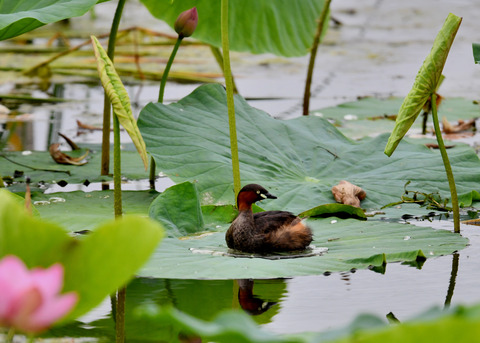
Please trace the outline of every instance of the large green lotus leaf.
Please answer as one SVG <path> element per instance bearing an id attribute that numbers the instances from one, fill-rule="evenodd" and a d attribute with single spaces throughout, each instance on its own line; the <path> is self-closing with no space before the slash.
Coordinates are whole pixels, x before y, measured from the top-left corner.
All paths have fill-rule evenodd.
<path id="1" fill-rule="evenodd" d="M 246 51 L 258 54 L 268 52 L 284 56 L 301 56 L 309 53 L 317 27 L 317 22 L 324 4 L 324 0 L 278 0 L 274 1 L 266 0 L 229 0 L 229 29 L 230 49 L 237 51 Z M 184 11 L 193 7 L 197 7 L 199 18 L 198 25 L 192 37 L 221 48 L 220 11 L 221 1 L 195 0 L 172 1 L 168 0 L 140 0 L 155 17 L 164 20 L 172 27 L 179 14 Z M 329 21 L 325 20 L 324 33 Z"/>
<path id="2" fill-rule="evenodd" d="M 29 216 L 7 190 L 0 190 L 0 258 L 9 254 L 13 254 L 21 258 L 29 267 L 46 266 L 59 262 L 65 267 L 64 291 L 77 291 L 80 300 L 72 312 L 68 315 L 67 319 L 72 319 L 85 313 L 97 305 L 110 294 L 126 283 L 148 258 L 162 237 L 162 229 L 159 224 L 146 218 L 127 216 L 117 220 L 111 220 L 98 226 L 95 231 L 81 240 L 71 237 L 59 226 L 35 217 Z"/>
<path id="3" fill-rule="evenodd" d="M 370 220 L 366 222 L 352 219 L 344 220 L 318 219 L 309 219 L 308 223 L 314 234 L 313 244 L 318 248 L 323 247 L 328 248 L 328 252 L 320 256 L 275 259 L 256 257 L 234 257 L 225 253 L 229 251 L 225 242 L 225 232 L 230 224 L 216 225 L 205 223 L 206 228 L 219 231 L 195 236 L 189 236 L 182 239 L 172 238 L 165 238 L 148 263 L 140 272 L 141 276 L 149 277 L 203 279 L 273 278 L 321 274 L 325 272 L 346 271 L 355 268 L 366 268 L 371 265 L 380 266 L 386 262 L 405 261 L 412 261 L 451 253 L 456 250 L 461 249 L 467 244 L 467 239 L 447 231 Z"/>
<path id="4" fill-rule="evenodd" d="M 252 107 L 240 96 L 235 96 L 235 102 L 241 178 L 243 184 L 260 183 L 279 199 L 262 202 L 261 206 L 267 210 L 282 209 L 298 213 L 322 204 L 335 202 L 330 189 L 344 179 L 363 188 L 368 195 L 362 203 L 363 208 L 379 208 L 386 204 L 400 200 L 406 181 L 412 181 L 409 188 L 427 193 L 439 192 L 448 199 L 450 194 L 440 153 L 429 149 L 422 145 L 402 141 L 392 159 L 385 156 L 382 149 L 388 138 L 387 134 L 360 141 L 353 141 L 345 137 L 325 119 L 311 116 L 277 121 L 264 112 Z M 234 204 L 228 123 L 225 91 L 221 85 L 203 85 L 179 102 L 168 105 L 150 103 L 141 112 L 138 123 L 149 152 L 155 159 L 158 168 L 176 182 L 190 181 L 196 182 L 203 204 Z M 466 145 L 459 144 L 449 152 L 459 195 L 471 195 L 472 190 L 478 191 L 480 187 L 480 174 L 471 172 L 480 168 L 480 162 L 474 151 Z M 465 205 L 471 205 L 471 197 L 461 198 Z"/>
<path id="5" fill-rule="evenodd" d="M 55 22 L 72 17 L 82 16 L 96 4 L 99 0 L 45 0 L 41 1 L 35 0 L 6 0 L 0 2 L 0 41 L 17 36 L 35 29 L 46 24 Z"/>
<path id="6" fill-rule="evenodd" d="M 367 136 L 375 136 L 380 133 L 391 132 L 395 124 L 395 118 L 401 106 L 403 99 L 394 97 L 386 99 L 379 99 L 370 97 L 366 97 L 357 101 L 344 103 L 335 106 L 319 109 L 312 111 L 312 115 L 319 115 L 334 121 L 336 127 L 345 135 L 352 138 L 361 138 Z M 444 98 L 438 109 L 439 118 L 446 117 L 450 122 L 472 118 L 480 117 L 480 107 L 476 101 L 462 98 Z M 418 123 L 417 131 L 421 131 L 421 122 Z M 432 141 L 436 141 L 434 136 L 431 136 Z M 431 115 L 429 115 L 429 120 L 431 123 Z"/>
<path id="7" fill-rule="evenodd" d="M 113 200 L 114 202 L 113 190 L 101 191 L 85 192 L 81 191 L 52 193 L 46 194 L 39 192 L 32 193 L 32 200 L 41 217 L 60 224 L 68 231 L 72 232 L 77 231 L 94 229 L 100 222 L 114 218 Z M 154 191 L 122 191 L 122 200 L 123 210 L 125 214 L 136 214 L 147 217 L 150 203 L 159 195 Z"/>
<path id="8" fill-rule="evenodd" d="M 63 181 L 70 183 L 82 183 L 87 180 L 90 182 L 96 182 L 113 180 L 111 176 L 104 176 L 100 175 L 101 152 L 95 148 L 87 157 L 88 163 L 80 166 L 57 164 L 51 157 L 49 152 L 41 151 L 34 151 L 30 154 L 26 154 L 21 152 L 2 152 L 0 155 L 0 174 L 3 177 L 10 177 L 15 181 L 24 181 L 26 176 L 30 177 L 32 183 L 36 183 L 40 182 L 51 183 Z M 143 163 L 137 152 L 129 151 L 122 151 L 121 161 L 122 167 L 122 176 L 131 179 L 143 179 L 148 178 L 148 173 L 141 167 Z M 113 171 L 113 159 L 111 159 L 110 171 Z M 21 175 L 17 172 L 24 172 Z"/>

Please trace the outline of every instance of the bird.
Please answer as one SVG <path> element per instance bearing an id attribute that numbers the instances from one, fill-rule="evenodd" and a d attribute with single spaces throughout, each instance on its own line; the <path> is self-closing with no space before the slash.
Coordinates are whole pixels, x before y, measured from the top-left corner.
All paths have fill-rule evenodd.
<path id="1" fill-rule="evenodd" d="M 276 199 L 277 197 L 271 194 L 263 187 L 257 184 L 248 184 L 239 191 L 237 198 L 237 206 L 239 213 L 228 229 L 225 237 L 228 248 L 248 253 L 268 254 L 268 253 L 304 250 L 309 246 L 313 239 L 312 231 L 304 222 L 301 218 L 290 212 L 286 211 L 267 211 L 256 213 L 252 213 L 252 203 L 266 199 Z"/>

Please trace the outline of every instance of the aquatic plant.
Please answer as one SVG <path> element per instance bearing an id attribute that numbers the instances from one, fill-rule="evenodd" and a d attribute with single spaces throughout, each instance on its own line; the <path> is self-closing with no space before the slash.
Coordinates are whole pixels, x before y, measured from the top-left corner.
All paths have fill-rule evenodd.
<path id="1" fill-rule="evenodd" d="M 28 270 L 24 263 L 17 256 L 9 255 L 0 260 L 0 295 L 0 326 L 8 327 L 11 331 L 10 337 L 14 330 L 30 333 L 38 333 L 45 330 L 72 310 L 78 299 L 78 295 L 74 292 L 59 294 L 63 286 L 64 267 L 57 263 L 45 269 L 39 268 Z"/>
<path id="2" fill-rule="evenodd" d="M 170 70 L 179 47 L 182 41 L 185 37 L 189 37 L 193 34 L 198 23 L 198 16 L 197 9 L 194 7 L 190 9 L 181 13 L 178 17 L 174 25 L 176 31 L 178 35 L 177 39 L 166 65 L 162 75 L 159 92 L 158 101 L 159 103 L 163 103 L 164 97 L 164 93 L 166 84 Z M 155 189 L 156 167 L 155 161 L 152 156 L 150 159 L 150 169 L 149 180 L 151 189 Z"/>
<path id="3" fill-rule="evenodd" d="M 458 198 L 454 179 L 451 167 L 443 140 L 438 118 L 437 109 L 437 98 L 436 91 L 441 80 L 442 76 L 442 71 L 444 66 L 451 46 L 462 20 L 463 19 L 450 13 L 442 28 L 438 34 L 433 44 L 432 50 L 425 60 L 417 75 L 414 83 L 409 93 L 406 97 L 400 108 L 395 127 L 389 139 L 385 148 L 385 154 L 390 157 L 402 139 L 418 116 L 426 102 L 430 99 L 435 132 L 447 176 L 450 189 L 453 212 L 454 224 L 454 232 L 460 232 L 459 209 Z"/>

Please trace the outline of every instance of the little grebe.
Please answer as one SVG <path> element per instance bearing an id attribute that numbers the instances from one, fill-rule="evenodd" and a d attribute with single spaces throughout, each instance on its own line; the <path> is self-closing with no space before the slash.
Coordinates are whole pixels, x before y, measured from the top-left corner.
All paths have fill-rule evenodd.
<path id="1" fill-rule="evenodd" d="M 312 233 L 309 227 L 306 226 L 299 217 L 290 212 L 282 211 L 267 211 L 253 214 L 252 209 L 252 204 L 258 201 L 269 198 L 276 199 L 277 197 L 271 194 L 264 188 L 257 184 L 249 184 L 242 188 L 239 193 L 237 199 L 237 205 L 239 210 L 239 214 L 227 231 L 226 236 L 226 241 L 229 248 L 252 253 L 258 253 L 281 252 L 305 249 L 312 242 Z"/>

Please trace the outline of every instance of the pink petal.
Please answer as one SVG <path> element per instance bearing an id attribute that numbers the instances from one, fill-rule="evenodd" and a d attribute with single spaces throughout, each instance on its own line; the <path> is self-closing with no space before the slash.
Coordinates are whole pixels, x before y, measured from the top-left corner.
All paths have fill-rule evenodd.
<path id="1" fill-rule="evenodd" d="M 36 287 L 38 287 L 43 297 L 48 298 L 52 297 L 60 292 L 62 288 L 63 284 L 63 274 L 64 276 L 63 266 L 58 263 L 53 265 L 46 269 L 40 268 L 34 268 L 31 272 L 31 277 Z"/>
<path id="2" fill-rule="evenodd" d="M 49 299 L 48 302 L 43 303 L 32 315 L 30 318 L 30 332 L 37 332 L 42 330 L 48 327 L 63 317 L 72 310 L 74 306 L 78 300 L 78 295 L 74 292 L 71 292 Z"/>
<path id="3" fill-rule="evenodd" d="M 10 255 L 3 258 L 0 262 L 0 321 L 5 321 L 5 318 L 11 316 L 14 310 L 15 304 L 25 291 L 26 292 L 31 286 L 32 282 L 28 270 L 22 261 L 15 256 Z"/>
<path id="4" fill-rule="evenodd" d="M 14 307 L 8 319 L 10 326 L 14 327 L 23 331 L 30 331 L 29 328 L 31 317 L 42 305 L 42 301 L 43 301 L 41 293 L 37 288 L 33 287 L 22 294 L 22 296 L 18 298 L 14 304 Z"/>

